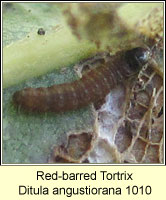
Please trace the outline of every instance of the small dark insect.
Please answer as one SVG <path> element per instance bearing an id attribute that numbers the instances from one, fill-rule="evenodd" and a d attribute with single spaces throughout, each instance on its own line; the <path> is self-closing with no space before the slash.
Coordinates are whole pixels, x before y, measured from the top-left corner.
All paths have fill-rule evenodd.
<path id="1" fill-rule="evenodd" d="M 43 28 L 39 28 L 37 34 L 40 35 L 45 35 L 45 30 Z"/>
<path id="2" fill-rule="evenodd" d="M 98 102 L 110 92 L 110 90 L 120 83 L 123 82 L 138 73 L 146 63 L 150 60 L 151 54 L 150 50 L 144 48 L 139 47 L 126 51 L 121 51 L 113 56 L 107 55 L 97 67 L 89 71 L 82 76 L 82 78 L 73 82 L 56 85 L 46 88 L 26 88 L 20 91 L 15 92 L 13 96 L 13 100 L 16 105 L 22 108 L 27 111 L 38 112 L 61 112 L 80 108 L 92 103 Z"/>

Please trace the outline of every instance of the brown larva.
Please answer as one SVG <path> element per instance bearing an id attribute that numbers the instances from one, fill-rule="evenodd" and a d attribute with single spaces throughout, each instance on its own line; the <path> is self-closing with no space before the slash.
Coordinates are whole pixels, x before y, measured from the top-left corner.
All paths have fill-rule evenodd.
<path id="1" fill-rule="evenodd" d="M 75 81 L 70 83 L 66 83 L 52 86 L 47 88 L 26 88 L 20 91 L 15 92 L 13 96 L 13 100 L 16 105 L 22 108 L 27 111 L 38 112 L 60 112 L 77 109 L 85 106 L 91 103 L 97 102 L 108 94 L 112 88 L 134 75 L 138 73 L 141 69 L 149 60 L 151 56 L 150 50 L 144 48 L 139 47 L 126 51 L 121 51 L 113 56 L 107 55 L 107 58 L 103 59 L 100 65 L 84 74 L 81 79 Z"/>

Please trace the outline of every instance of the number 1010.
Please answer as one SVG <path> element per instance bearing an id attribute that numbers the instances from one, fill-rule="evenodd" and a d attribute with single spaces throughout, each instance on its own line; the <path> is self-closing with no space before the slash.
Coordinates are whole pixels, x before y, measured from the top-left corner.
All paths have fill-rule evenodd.
<path id="1" fill-rule="evenodd" d="M 139 187 L 135 185 L 134 186 L 130 186 L 126 187 L 127 191 L 128 191 L 128 195 L 132 195 L 131 194 L 135 195 L 139 194 L 144 195 L 144 194 L 149 195 L 151 194 L 152 190 L 151 186 L 143 186 Z"/>

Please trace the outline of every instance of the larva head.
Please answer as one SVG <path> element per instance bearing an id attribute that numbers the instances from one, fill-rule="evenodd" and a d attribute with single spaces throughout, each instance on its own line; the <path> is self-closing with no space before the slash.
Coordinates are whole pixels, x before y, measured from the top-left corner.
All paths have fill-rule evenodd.
<path id="1" fill-rule="evenodd" d="M 151 53 L 149 49 L 144 48 L 140 47 L 135 47 L 137 48 L 134 48 L 130 50 L 126 51 L 125 56 L 126 59 L 128 64 L 129 64 L 130 69 L 134 72 L 136 73 L 140 71 L 145 64 L 147 64 L 151 57 Z"/>

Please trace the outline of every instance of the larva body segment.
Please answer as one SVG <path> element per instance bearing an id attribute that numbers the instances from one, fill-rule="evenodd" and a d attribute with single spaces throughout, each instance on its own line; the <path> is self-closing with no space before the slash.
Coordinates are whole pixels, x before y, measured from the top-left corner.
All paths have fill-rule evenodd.
<path id="1" fill-rule="evenodd" d="M 56 85 L 46 88 L 26 88 L 20 91 L 15 92 L 13 96 L 13 100 L 16 105 L 22 108 L 27 111 L 38 112 L 62 112 L 77 109 L 85 106 L 90 103 L 94 103 L 98 101 L 108 94 L 112 88 L 121 82 L 123 82 L 131 76 L 139 71 L 142 67 L 142 66 L 148 62 L 150 54 L 148 50 L 139 47 L 125 52 L 120 52 L 113 56 L 110 56 L 96 68 L 91 70 L 82 76 L 82 78 L 73 82 Z"/>

